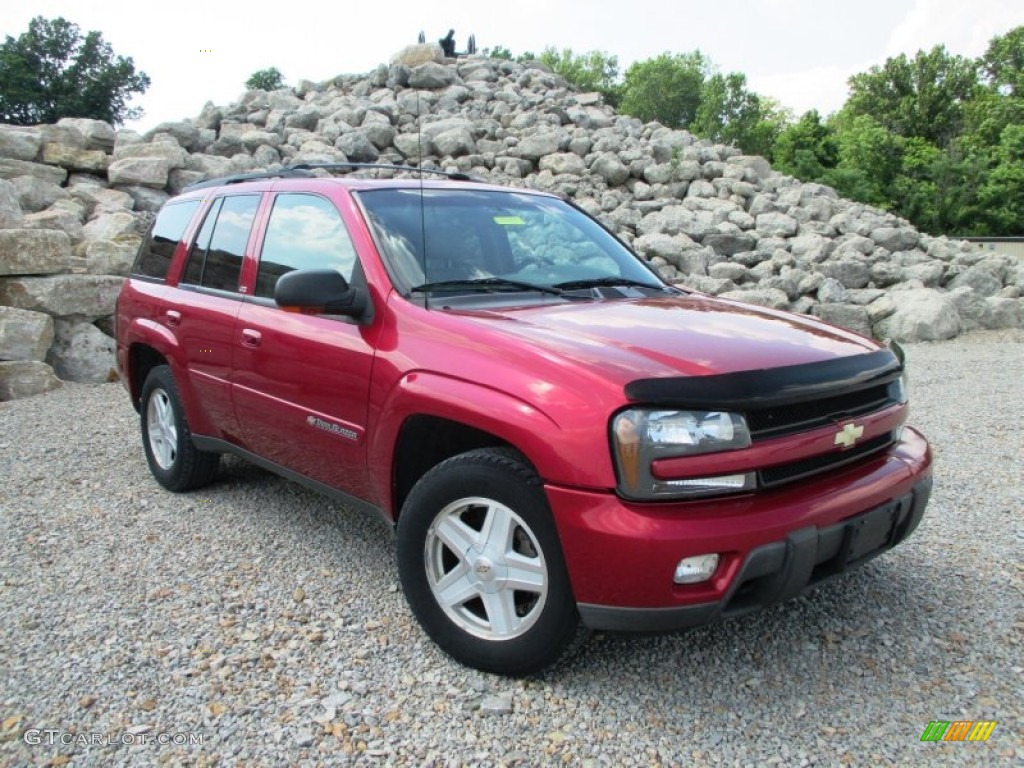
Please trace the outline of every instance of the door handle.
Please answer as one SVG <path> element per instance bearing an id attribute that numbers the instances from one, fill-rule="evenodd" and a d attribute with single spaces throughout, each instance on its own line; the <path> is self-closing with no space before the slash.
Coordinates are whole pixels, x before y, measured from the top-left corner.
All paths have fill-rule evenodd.
<path id="1" fill-rule="evenodd" d="M 260 346 L 263 337 L 259 331 L 252 329 L 242 329 L 242 345 L 251 348 L 256 348 Z"/>
<path id="2" fill-rule="evenodd" d="M 175 310 L 167 310 L 165 313 L 165 318 L 168 326 L 178 326 L 180 323 L 182 318 L 181 313 Z"/>

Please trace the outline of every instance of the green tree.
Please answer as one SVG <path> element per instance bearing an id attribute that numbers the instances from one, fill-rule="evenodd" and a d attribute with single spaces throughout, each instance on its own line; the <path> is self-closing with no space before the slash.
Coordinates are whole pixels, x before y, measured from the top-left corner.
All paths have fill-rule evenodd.
<path id="1" fill-rule="evenodd" d="M 785 127 L 776 139 L 772 151 L 773 165 L 782 172 L 810 181 L 820 180 L 826 171 L 836 167 L 839 161 L 838 142 L 834 128 L 823 122 L 819 113 L 815 109 L 803 114 L 800 120 Z"/>
<path id="2" fill-rule="evenodd" d="M 994 37 L 990 42 L 988 49 L 979 62 L 980 69 L 988 85 L 1003 94 L 1015 97 L 1024 97 L 1024 26 L 1019 26 L 1004 35 Z"/>
<path id="3" fill-rule="evenodd" d="M 979 84 L 977 62 L 947 52 L 944 46 L 938 45 L 928 52 L 920 51 L 911 59 L 904 54 L 888 59 L 883 67 L 872 67 L 868 72 L 855 75 L 849 79 L 850 97 L 842 109 L 853 116 L 871 116 L 881 125 L 899 136 L 923 138 L 940 147 L 947 147 L 963 130 L 963 105 L 973 97 Z"/>
<path id="4" fill-rule="evenodd" d="M 741 73 L 717 74 L 708 77 L 702 90 L 701 103 L 690 129 L 693 133 L 717 142 L 737 145 L 746 153 L 770 157 L 773 145 L 786 124 L 788 116 L 775 102 L 746 89 L 746 77 Z"/>
<path id="5" fill-rule="evenodd" d="M 617 103 L 619 94 L 618 83 L 618 57 L 602 51 L 593 50 L 582 54 L 575 54 L 572 50 L 567 48 L 560 51 L 553 47 L 548 47 L 539 55 L 539 60 L 578 89 L 582 91 L 599 91 L 605 97 L 605 101 L 613 105 Z"/>
<path id="6" fill-rule="evenodd" d="M 151 82 L 144 72 L 136 72 L 133 59 L 115 55 L 99 32 L 91 31 L 83 36 L 78 26 L 62 18 L 48 20 L 39 16 L 31 19 L 28 30 L 15 39 L 8 35 L 0 50 L 0 121 L 20 125 L 53 123 L 64 117 L 88 117 L 116 124 L 142 116 L 142 109 L 127 107 L 132 94 L 145 92 Z"/>
<path id="7" fill-rule="evenodd" d="M 259 90 L 270 91 L 277 90 L 285 86 L 282 73 L 275 67 L 271 67 L 257 71 L 251 75 L 245 83 L 246 90 Z"/>
<path id="8" fill-rule="evenodd" d="M 696 119 L 701 103 L 704 80 L 711 68 L 710 61 L 698 50 L 685 54 L 673 54 L 666 52 L 654 58 L 636 62 L 627 69 L 622 87 L 621 110 L 645 122 L 656 121 L 671 128 L 686 128 Z"/>

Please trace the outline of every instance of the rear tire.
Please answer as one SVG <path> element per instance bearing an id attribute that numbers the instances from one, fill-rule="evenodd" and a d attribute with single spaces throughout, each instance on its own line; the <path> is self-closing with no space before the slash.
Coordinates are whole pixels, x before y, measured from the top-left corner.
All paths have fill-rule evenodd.
<path id="1" fill-rule="evenodd" d="M 409 494 L 399 518 L 397 548 L 399 573 L 404 593 L 415 616 L 431 638 L 450 656 L 468 666 L 503 675 L 520 676 L 536 672 L 570 654 L 586 636 L 579 618 L 555 526 L 539 478 L 520 455 L 504 449 L 478 449 L 450 458 L 427 472 Z"/>
<path id="2" fill-rule="evenodd" d="M 195 489 L 209 484 L 215 477 L 219 464 L 219 454 L 201 451 L 194 446 L 175 381 L 169 367 L 165 365 L 152 369 L 146 379 L 141 392 L 141 421 L 142 439 L 149 468 L 158 482 L 169 490 L 177 492 Z"/>

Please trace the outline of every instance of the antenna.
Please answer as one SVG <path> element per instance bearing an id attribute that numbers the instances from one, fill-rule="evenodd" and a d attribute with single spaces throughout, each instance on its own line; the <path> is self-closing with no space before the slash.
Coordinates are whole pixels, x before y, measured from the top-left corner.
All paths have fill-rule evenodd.
<path id="1" fill-rule="evenodd" d="M 416 95 L 417 119 L 417 142 L 419 177 L 419 198 L 421 233 L 422 267 L 424 284 L 430 283 L 427 272 L 427 244 L 425 218 L 424 186 L 422 140 L 422 110 L 420 104 L 420 92 L 417 88 Z M 429 309 L 429 291 L 424 291 L 424 309 Z"/>

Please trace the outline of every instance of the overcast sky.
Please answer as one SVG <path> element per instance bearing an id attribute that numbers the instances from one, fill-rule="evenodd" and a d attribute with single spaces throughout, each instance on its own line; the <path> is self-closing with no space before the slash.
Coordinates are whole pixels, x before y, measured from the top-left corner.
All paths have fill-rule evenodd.
<path id="1" fill-rule="evenodd" d="M 145 109 L 145 117 L 133 127 L 144 130 L 162 121 L 196 116 L 207 99 L 224 106 L 237 99 L 249 74 L 276 65 L 290 85 L 301 79 L 321 81 L 342 73 L 366 73 L 424 32 L 433 41 L 454 27 L 459 51 L 473 32 L 479 48 L 503 45 L 514 52 L 539 51 L 549 45 L 581 52 L 596 49 L 618 55 L 622 71 L 632 62 L 668 52 L 687 52 L 699 47 L 721 70 L 745 72 L 751 89 L 775 98 L 798 115 L 814 107 L 825 115 L 839 108 L 847 97 L 846 78 L 885 61 L 886 57 L 943 44 L 953 53 L 974 57 L 984 51 L 990 38 L 1024 23 L 1024 3 L 1020 0 L 866 0 L 838 3 L 833 0 L 556 0 L 418 0 L 246 3 L 187 0 L 148 2 L 117 0 L 3 0 L 0 10 L 0 34 L 16 36 L 25 31 L 32 16 L 63 17 L 87 30 L 99 30 L 117 54 L 128 56 L 153 80 L 150 89 L 133 103 Z"/>

